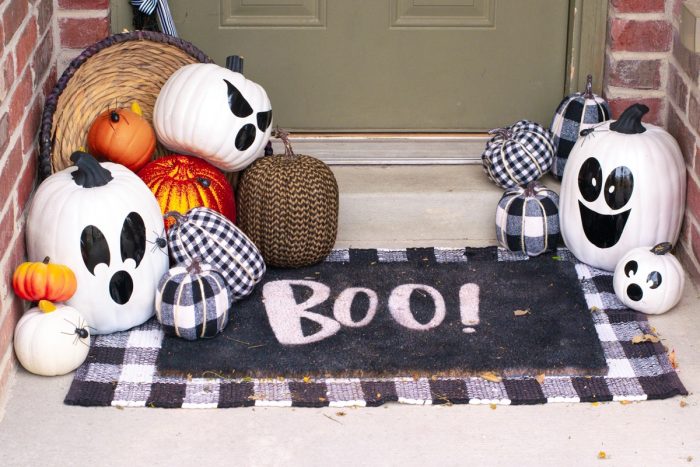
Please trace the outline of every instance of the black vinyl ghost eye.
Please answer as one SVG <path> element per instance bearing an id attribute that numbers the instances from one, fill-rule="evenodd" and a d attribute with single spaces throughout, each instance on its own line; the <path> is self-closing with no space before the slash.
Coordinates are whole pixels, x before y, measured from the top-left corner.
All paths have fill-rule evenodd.
<path id="1" fill-rule="evenodd" d="M 135 212 L 131 212 L 125 218 L 120 236 L 120 245 L 122 262 L 129 258 L 133 259 L 138 267 L 145 254 L 146 246 L 146 231 L 144 222 L 141 216 Z"/>
<path id="2" fill-rule="evenodd" d="M 224 80 L 227 86 L 228 105 L 232 113 L 239 118 L 244 118 L 249 116 L 254 112 L 250 105 L 237 88 L 232 83 L 225 79 Z"/>
<path id="3" fill-rule="evenodd" d="M 582 196 L 586 201 L 591 202 L 595 201 L 600 194 L 602 187 L 602 170 L 598 160 L 590 156 L 582 165 L 579 171 L 578 178 L 578 186 Z"/>
<path id="4" fill-rule="evenodd" d="M 635 261 L 629 261 L 624 267 L 624 271 L 626 276 L 629 277 L 636 274 L 638 269 L 638 263 Z"/>
<path id="5" fill-rule="evenodd" d="M 260 131 L 265 132 L 270 125 L 272 121 L 272 109 L 264 112 L 258 112 L 257 117 L 257 126 Z"/>
<path id="6" fill-rule="evenodd" d="M 94 275 L 94 271 L 97 265 L 103 263 L 109 266 L 110 262 L 110 255 L 109 246 L 106 239 L 101 231 L 96 227 L 92 225 L 88 225 L 82 231 L 80 239 L 80 246 L 82 258 L 85 265 L 89 272 Z"/>
<path id="7" fill-rule="evenodd" d="M 611 209 L 616 210 L 625 206 L 631 198 L 634 186 L 634 181 L 632 173 L 630 169 L 624 166 L 620 166 L 613 170 L 606 179 L 604 195 L 606 202 Z"/>
<path id="8" fill-rule="evenodd" d="M 647 283 L 650 283 L 649 287 L 652 289 L 656 289 L 660 286 L 662 282 L 662 278 L 661 274 L 657 271 L 653 271 L 648 275 L 647 279 Z"/>
<path id="9" fill-rule="evenodd" d="M 245 124 L 239 131 L 236 137 L 235 142 L 235 146 L 239 151 L 243 151 L 247 149 L 252 145 L 255 140 L 256 134 L 256 127 L 252 124 Z"/>

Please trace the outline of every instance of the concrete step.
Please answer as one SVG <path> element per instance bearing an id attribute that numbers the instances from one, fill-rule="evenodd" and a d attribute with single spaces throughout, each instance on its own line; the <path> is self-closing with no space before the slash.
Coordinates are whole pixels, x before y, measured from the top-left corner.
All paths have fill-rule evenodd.
<path id="1" fill-rule="evenodd" d="M 331 166 L 338 182 L 340 193 L 339 227 L 336 246 L 353 248 L 434 246 L 451 247 L 496 245 L 495 216 L 497 204 L 504 191 L 489 180 L 483 172 L 481 165 L 422 165 L 402 166 L 393 165 L 389 166 Z M 559 187 L 553 178 L 545 178 L 544 183 L 557 191 Z"/>

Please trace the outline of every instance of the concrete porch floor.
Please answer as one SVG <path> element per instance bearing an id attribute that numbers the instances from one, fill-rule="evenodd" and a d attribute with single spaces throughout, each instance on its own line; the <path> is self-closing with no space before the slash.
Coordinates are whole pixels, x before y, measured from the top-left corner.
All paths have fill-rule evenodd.
<path id="1" fill-rule="evenodd" d="M 567 403 L 532 406 L 415 406 L 390 404 L 377 408 L 252 408 L 208 410 L 85 408 L 62 405 L 73 375 L 51 378 L 39 377 L 18 369 L 0 428 L 0 465 L 193 465 L 493 465 L 697 465 L 700 461 L 700 400 L 696 393 L 700 385 L 700 295 L 697 287 L 688 280 L 682 302 L 669 313 L 649 318 L 665 344 L 676 351 L 680 377 L 691 395 L 664 400 L 635 403 L 571 404 Z M 476 246 L 493 244 L 493 215 L 501 191 L 485 180 L 480 167 L 470 166 L 435 167 L 334 167 L 341 189 L 341 224 L 337 246 Z M 597 459 L 600 451 L 606 452 L 608 460 Z"/>

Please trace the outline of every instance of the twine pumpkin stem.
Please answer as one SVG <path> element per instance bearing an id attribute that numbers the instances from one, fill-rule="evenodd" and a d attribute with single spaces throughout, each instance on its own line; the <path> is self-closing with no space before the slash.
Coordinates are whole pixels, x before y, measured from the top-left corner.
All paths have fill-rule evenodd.
<path id="1" fill-rule="evenodd" d="M 49 264 L 50 260 L 50 258 L 51 257 L 47 256 L 42 260 L 43 264 Z"/>
<path id="2" fill-rule="evenodd" d="M 295 155 L 291 144 L 289 140 L 289 132 L 284 129 L 277 127 L 275 130 L 275 137 L 281 140 L 284 146 L 285 150 L 285 156 L 290 157 L 294 157 Z"/>
<path id="3" fill-rule="evenodd" d="M 510 139 L 512 136 L 512 132 L 510 128 L 499 128 L 489 131 L 489 134 L 496 136 L 499 136 L 505 139 Z"/>
<path id="4" fill-rule="evenodd" d="M 197 274 L 197 275 L 201 274 L 201 265 L 200 258 L 196 257 L 193 257 L 191 261 L 187 268 L 187 272 L 190 274 Z"/>
<path id="5" fill-rule="evenodd" d="M 526 187 L 524 191 L 524 195 L 527 197 L 533 197 L 537 194 L 535 190 L 538 185 L 539 184 L 535 181 L 529 183 Z"/>
<path id="6" fill-rule="evenodd" d="M 594 95 L 592 89 L 592 75 L 588 73 L 585 89 L 583 96 L 586 99 L 594 99 Z"/>

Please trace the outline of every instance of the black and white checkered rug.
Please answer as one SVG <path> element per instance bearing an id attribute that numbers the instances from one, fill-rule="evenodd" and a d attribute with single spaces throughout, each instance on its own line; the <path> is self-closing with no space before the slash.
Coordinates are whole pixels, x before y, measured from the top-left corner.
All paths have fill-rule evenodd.
<path id="1" fill-rule="evenodd" d="M 413 376 L 408 372 L 387 377 L 333 378 L 316 377 L 274 378 L 227 377 L 214 372 L 180 376 L 159 372 L 157 365 L 166 340 L 160 326 L 154 319 L 130 331 L 94 337 L 87 361 L 78 369 L 65 401 L 68 405 L 188 408 L 216 408 L 250 406 L 290 406 L 309 407 L 332 406 L 375 406 L 392 401 L 413 404 L 537 404 L 554 402 L 636 401 L 688 394 L 670 363 L 663 343 L 631 343 L 634 337 L 653 332 L 645 316 L 625 308 L 613 294 L 611 274 L 577 262 L 567 250 L 558 250 L 558 259 L 573 263 L 586 304 L 591 310 L 594 326 L 608 367 L 606 375 L 524 376 L 497 378 L 478 376 L 459 377 Z M 527 261 L 529 257 L 494 248 L 458 250 L 433 248 L 420 250 L 421 255 L 432 254 L 437 262 L 467 262 L 474 258 L 493 258 L 499 262 Z M 377 257 L 399 261 L 412 255 L 411 250 L 376 250 Z M 354 250 L 336 250 L 327 259 L 331 262 L 349 261 Z"/>

